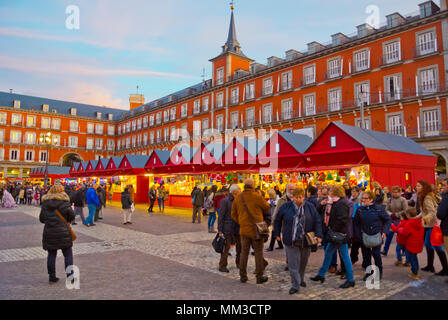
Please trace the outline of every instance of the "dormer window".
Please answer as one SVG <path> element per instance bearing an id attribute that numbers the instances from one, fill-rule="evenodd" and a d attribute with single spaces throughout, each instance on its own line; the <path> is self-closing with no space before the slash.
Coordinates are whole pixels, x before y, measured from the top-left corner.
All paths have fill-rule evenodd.
<path id="1" fill-rule="evenodd" d="M 102 113 L 100 112 L 96 112 L 96 115 L 97 119 L 101 119 L 102 115 Z"/>
<path id="2" fill-rule="evenodd" d="M 216 70 L 216 84 L 219 85 L 223 84 L 224 82 L 224 68 L 220 68 Z"/>
<path id="3" fill-rule="evenodd" d="M 72 116 L 76 116 L 77 114 L 77 109 L 76 108 L 72 108 L 70 109 L 70 113 Z"/>
<path id="4" fill-rule="evenodd" d="M 20 100 L 14 100 L 14 108 L 20 109 L 20 104 L 21 104 Z"/>
<path id="5" fill-rule="evenodd" d="M 42 111 L 45 112 L 49 112 L 49 105 L 47 104 L 43 104 L 42 107 Z"/>
<path id="6" fill-rule="evenodd" d="M 114 114 L 110 113 L 108 115 L 108 120 L 113 120 L 113 115 Z"/>

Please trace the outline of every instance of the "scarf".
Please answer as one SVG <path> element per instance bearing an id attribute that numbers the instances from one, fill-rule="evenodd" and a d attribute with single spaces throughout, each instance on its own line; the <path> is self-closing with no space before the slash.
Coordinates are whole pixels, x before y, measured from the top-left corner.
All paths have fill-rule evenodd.
<path id="1" fill-rule="evenodd" d="M 305 229 L 305 217 L 303 205 L 303 203 L 300 208 L 299 208 L 295 202 L 292 202 L 296 213 L 294 217 L 294 225 L 293 238 L 292 236 L 293 241 L 300 241 L 304 239 L 305 232 L 304 227 Z"/>
<path id="2" fill-rule="evenodd" d="M 333 203 L 338 201 L 341 198 L 337 197 L 330 197 L 329 195 L 328 200 L 328 202 L 326 206 L 325 215 L 325 224 L 328 228 L 330 218 L 330 214 L 332 206 Z"/>

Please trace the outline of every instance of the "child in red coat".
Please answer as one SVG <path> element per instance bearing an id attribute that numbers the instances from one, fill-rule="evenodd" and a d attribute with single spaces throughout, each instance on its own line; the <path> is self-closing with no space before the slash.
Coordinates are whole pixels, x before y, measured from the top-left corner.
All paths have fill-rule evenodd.
<path id="1" fill-rule="evenodd" d="M 405 253 L 406 238 L 401 233 L 408 221 L 409 221 L 406 215 L 402 215 L 400 223 L 397 225 L 392 224 L 391 226 L 391 230 L 396 233 L 397 233 L 397 240 L 396 251 L 397 261 L 395 262 L 395 266 L 399 266 L 402 265 L 406 267 L 407 267 L 411 266 L 408 259 L 408 257 L 406 254 L 406 261 L 403 265 L 402 256 L 404 251 Z"/>
<path id="2" fill-rule="evenodd" d="M 398 230 L 398 234 L 402 236 L 406 240 L 405 245 L 407 257 L 411 265 L 411 273 L 409 276 L 413 279 L 420 281 L 422 281 L 418 274 L 419 268 L 418 259 L 417 255 L 423 251 L 424 241 L 424 229 L 421 218 L 415 218 L 418 214 L 414 207 L 407 208 L 406 214 L 408 221 L 403 228 Z"/>

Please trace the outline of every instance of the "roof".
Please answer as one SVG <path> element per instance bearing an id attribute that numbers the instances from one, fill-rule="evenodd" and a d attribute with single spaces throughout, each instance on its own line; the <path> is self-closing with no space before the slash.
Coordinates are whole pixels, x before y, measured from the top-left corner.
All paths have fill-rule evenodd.
<path id="1" fill-rule="evenodd" d="M 165 150 L 154 150 L 154 152 L 158 158 L 159 158 L 162 163 L 162 164 L 166 164 L 169 159 L 171 155 L 171 151 Z"/>
<path id="2" fill-rule="evenodd" d="M 73 166 L 76 172 L 77 171 L 78 171 L 80 164 L 80 162 L 75 162 L 74 161 Z"/>
<path id="3" fill-rule="evenodd" d="M 110 161 L 113 161 L 114 164 L 117 169 L 121 163 L 122 160 L 124 156 L 114 156 L 110 158 Z"/>
<path id="4" fill-rule="evenodd" d="M 144 168 L 150 156 L 144 155 L 126 155 L 126 157 L 128 160 L 132 168 Z"/>
<path id="5" fill-rule="evenodd" d="M 342 130 L 366 148 L 384 150 L 428 156 L 433 156 L 435 155 L 411 139 L 404 137 L 376 131 L 361 128 L 347 125 L 335 122 L 332 123 Z"/>
<path id="6" fill-rule="evenodd" d="M 89 161 L 92 165 L 93 170 L 95 171 L 98 164 L 99 160 L 91 160 Z"/>
<path id="7" fill-rule="evenodd" d="M 81 161 L 81 164 L 84 170 L 85 171 L 88 165 L 89 161 Z"/>
<path id="8" fill-rule="evenodd" d="M 240 137 L 235 137 L 236 141 L 238 141 L 249 153 L 252 157 L 256 157 L 259 152 L 265 146 L 267 141 L 263 140 L 253 139 L 246 137 L 242 138 Z"/>
<path id="9" fill-rule="evenodd" d="M 70 171 L 70 167 L 65 167 L 53 166 L 49 166 L 48 169 L 48 174 L 58 174 L 62 175 L 64 174 L 68 175 Z"/>
<path id="10" fill-rule="evenodd" d="M 5 92 L 0 92 L 0 106 L 13 108 L 15 99 L 20 101 L 20 109 L 42 111 L 42 105 L 45 104 L 49 105 L 50 111 L 54 109 L 57 110 L 57 114 L 70 115 L 70 108 L 77 108 L 77 116 L 83 116 L 97 119 L 96 112 L 101 112 L 101 119 L 107 120 L 107 114 L 112 113 L 114 120 L 118 120 L 123 114 L 129 111 L 125 110 L 85 104 L 45 98 Z"/>
<path id="11" fill-rule="evenodd" d="M 312 138 L 306 135 L 296 133 L 282 132 L 278 132 L 278 134 L 290 144 L 296 150 L 300 153 L 305 153 L 305 152 L 313 142 Z"/>
<path id="12" fill-rule="evenodd" d="M 179 148 L 178 149 L 178 150 L 185 159 L 190 163 L 194 155 L 200 149 L 198 148 L 189 147 L 184 145 Z"/>
<path id="13" fill-rule="evenodd" d="M 101 158 L 100 160 L 104 169 L 105 169 L 110 160 L 110 158 Z"/>
<path id="14" fill-rule="evenodd" d="M 214 158 L 216 160 L 220 160 L 222 157 L 226 149 L 226 145 L 225 144 L 209 143 L 204 143 L 205 148 L 207 148 Z M 212 152 L 213 150 L 213 154 Z"/>

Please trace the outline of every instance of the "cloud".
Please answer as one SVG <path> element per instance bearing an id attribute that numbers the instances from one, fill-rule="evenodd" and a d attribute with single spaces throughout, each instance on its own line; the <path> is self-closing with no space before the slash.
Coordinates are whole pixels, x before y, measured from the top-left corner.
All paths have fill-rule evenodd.
<path id="1" fill-rule="evenodd" d="M 170 73 L 145 70 L 112 69 L 102 68 L 95 66 L 77 64 L 62 62 L 52 62 L 48 61 L 15 57 L 0 54 L 0 69 L 6 69 L 24 72 L 60 74 L 66 75 L 71 74 L 90 76 L 148 76 L 167 77 L 183 79 L 200 79 L 197 77 L 174 73 Z"/>

